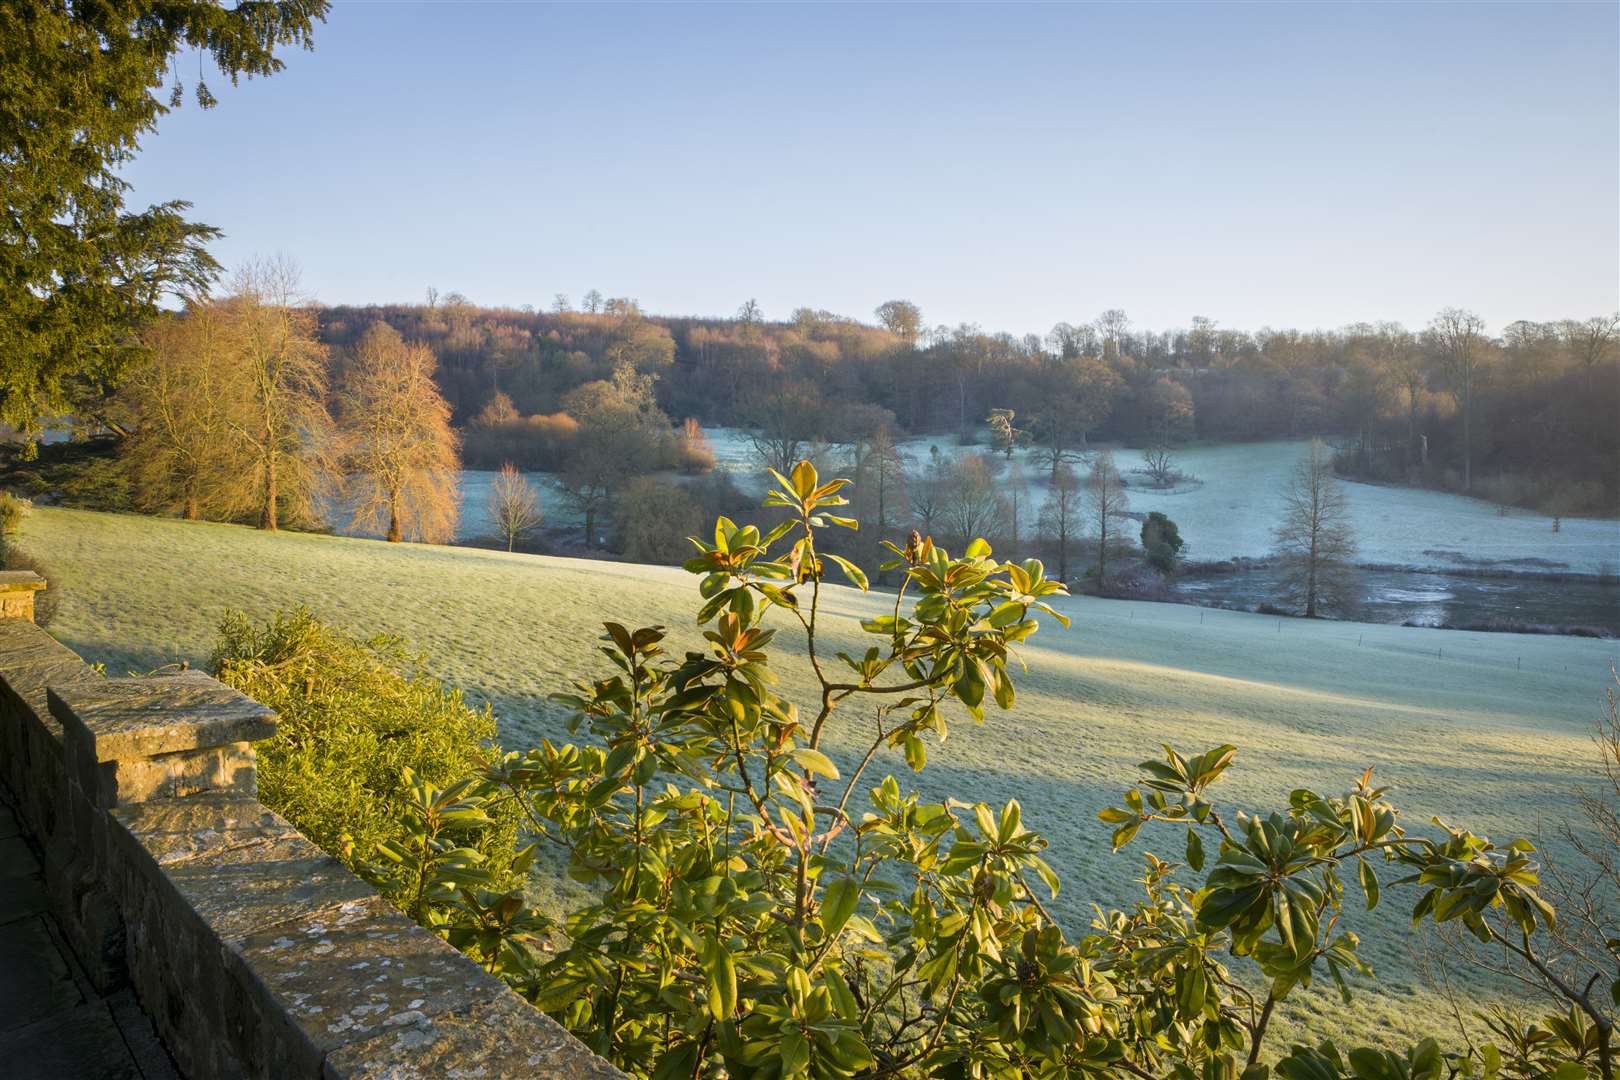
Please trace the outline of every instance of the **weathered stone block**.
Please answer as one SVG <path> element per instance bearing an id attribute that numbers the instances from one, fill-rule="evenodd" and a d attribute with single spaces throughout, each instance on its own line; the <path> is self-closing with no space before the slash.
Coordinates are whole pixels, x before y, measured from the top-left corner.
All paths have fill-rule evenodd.
<path id="1" fill-rule="evenodd" d="M 223 851 L 260 841 L 298 835 L 292 824 L 253 798 L 225 793 L 199 795 L 181 800 L 154 801 L 117 807 L 109 814 L 148 857 L 160 867 L 185 862 L 212 852 Z"/>
<path id="2" fill-rule="evenodd" d="M 126 759 L 99 763 L 97 796 L 100 805 L 110 807 L 156 799 L 174 799 L 205 792 L 225 792 L 250 797 L 257 795 L 256 756 L 251 743 L 241 742 L 225 746 L 169 753 L 147 758 Z"/>
<path id="3" fill-rule="evenodd" d="M 430 932 L 424 932 L 376 895 L 255 933 L 228 947 L 253 1007 L 245 1010 L 244 1025 L 231 1033 L 243 1060 L 263 1063 L 267 1075 L 319 1075 L 321 1062 L 330 1050 L 420 1018 L 473 1006 L 510 992 L 502 983 Z"/>
<path id="4" fill-rule="evenodd" d="M 296 832 L 289 837 L 218 851 L 168 868 L 166 877 L 181 899 L 223 943 L 236 943 L 253 933 L 376 895 L 374 891 L 334 858 L 321 851 Z"/>
<path id="5" fill-rule="evenodd" d="M 48 689 L 49 710 L 65 727 L 83 728 L 97 762 L 137 758 L 260 740 L 275 734 L 276 713 L 201 672 L 189 671 L 178 675 L 113 679 Z"/>
<path id="6" fill-rule="evenodd" d="M 35 613 L 35 594 L 46 587 L 46 581 L 33 571 L 0 571 L 0 619 L 16 619 L 33 621 Z"/>
<path id="7" fill-rule="evenodd" d="M 476 1077 L 486 1080 L 622 1080 L 624 1074 L 588 1050 L 558 1024 L 512 993 L 468 1008 L 409 1020 L 397 1016 L 380 1035 L 336 1049 L 324 1062 L 324 1080 L 427 1080 L 444 1077 Z"/>

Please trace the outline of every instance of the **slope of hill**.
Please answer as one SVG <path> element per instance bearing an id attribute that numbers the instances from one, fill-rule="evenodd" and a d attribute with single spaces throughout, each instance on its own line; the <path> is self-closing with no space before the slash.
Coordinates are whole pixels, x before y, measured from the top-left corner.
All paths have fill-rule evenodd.
<path id="1" fill-rule="evenodd" d="M 1295 785 L 1343 791 L 1368 764 L 1390 785 L 1415 828 L 1435 814 L 1498 837 L 1547 829 L 1574 812 L 1573 790 L 1592 773 L 1590 728 L 1616 646 L 1613 641 L 1433 631 L 1351 623 L 1309 623 L 1240 613 L 1085 598 L 1065 602 L 1075 627 L 1045 626 L 1030 644 L 1016 711 L 958 725 L 916 782 L 931 796 L 1022 801 L 1027 823 L 1052 839 L 1051 860 L 1066 883 L 1055 909 L 1074 929 L 1083 929 L 1093 901 L 1113 905 L 1133 899 L 1139 848 L 1112 857 L 1096 809 L 1113 801 L 1163 741 L 1194 751 L 1228 741 L 1242 749 L 1221 798 L 1249 809 L 1281 807 Z M 259 616 L 300 603 L 352 629 L 399 633 L 424 654 L 430 670 L 494 704 L 510 746 L 564 736 L 560 715 L 543 700 L 575 678 L 602 672 L 594 640 L 600 619 L 670 626 L 674 648 L 695 646 L 696 583 L 680 570 L 297 534 L 266 535 L 239 527 L 42 508 L 25 521 L 23 543 L 47 561 L 65 596 L 52 632 L 116 674 L 182 659 L 206 664 L 219 615 L 231 606 Z M 1440 1005 L 1419 982 L 1398 898 L 1371 920 L 1356 914 L 1384 984 L 1381 998 L 1360 997 L 1342 1035 L 1372 1041 L 1435 1023 Z M 877 611 L 882 600 L 837 587 L 829 591 L 830 635 L 841 649 L 859 638 L 856 618 Z M 846 761 L 865 730 L 853 715 L 833 735 L 832 754 Z M 807 689 L 802 663 L 791 654 L 782 660 L 786 693 Z M 1283 1017 L 1298 1025 L 1311 1015 L 1310 997 L 1289 1001 Z M 1163 833 L 1147 846 L 1173 855 L 1178 837 Z M 904 774 L 897 755 L 879 765 Z"/>

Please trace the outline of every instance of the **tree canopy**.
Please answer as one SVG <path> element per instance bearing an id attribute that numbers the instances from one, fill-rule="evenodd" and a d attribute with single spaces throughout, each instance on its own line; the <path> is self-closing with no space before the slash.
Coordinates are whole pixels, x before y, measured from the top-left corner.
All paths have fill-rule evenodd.
<path id="1" fill-rule="evenodd" d="M 0 188 L 5 194 L 5 212 L 0 221 L 0 420 L 31 436 L 40 432 L 43 420 L 103 391 L 143 352 L 136 332 L 155 315 L 165 294 L 199 294 L 215 279 L 220 268 L 204 247 L 219 231 L 184 217 L 189 204 L 178 199 L 138 210 L 126 209 L 127 182 L 117 174 L 159 118 L 184 99 L 178 79 L 166 99 L 161 94 L 173 54 L 186 47 L 207 53 L 224 78 L 268 76 L 282 69 L 277 48 L 311 45 L 314 24 L 328 12 L 328 0 L 290 0 L 227 7 L 209 0 L 169 0 L 157 4 L 127 0 L 19 0 L 7 4 L 7 30 L 0 38 Z M 194 91 L 198 106 L 210 108 L 216 99 L 201 78 Z"/>

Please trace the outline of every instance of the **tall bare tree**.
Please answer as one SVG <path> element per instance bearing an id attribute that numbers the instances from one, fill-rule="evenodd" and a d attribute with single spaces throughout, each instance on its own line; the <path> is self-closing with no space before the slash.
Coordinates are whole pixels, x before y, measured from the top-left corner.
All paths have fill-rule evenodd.
<path id="1" fill-rule="evenodd" d="M 115 407 L 130 418 L 130 434 L 121 448 L 138 507 L 164 513 L 178 511 L 186 518 L 228 517 L 243 510 L 245 498 L 252 495 L 239 480 L 250 465 L 230 418 L 242 406 L 245 382 L 239 378 L 233 322 L 214 303 L 195 304 L 183 314 L 164 317 L 149 329 L 143 342 L 151 351 L 151 361 L 135 370 L 122 386 Z"/>
<path id="2" fill-rule="evenodd" d="M 248 382 L 245 406 L 232 422 L 252 458 L 249 478 L 254 487 L 258 526 L 272 532 L 287 518 L 302 521 L 320 520 L 319 498 L 330 482 L 331 421 L 325 402 L 327 387 L 326 348 L 318 341 L 315 315 L 299 292 L 298 271 L 292 263 L 280 258 L 249 263 L 234 276 L 233 294 L 226 302 L 235 321 L 241 374 Z"/>
<path id="3" fill-rule="evenodd" d="M 1331 457 L 1321 440 L 1313 439 L 1307 454 L 1297 465 L 1284 489 L 1285 515 L 1275 534 L 1278 547 L 1285 560 L 1285 587 L 1292 600 L 1302 604 L 1305 617 L 1317 617 L 1325 607 L 1342 606 L 1352 598 L 1348 561 L 1355 553 L 1356 542 L 1343 489 L 1332 470 Z"/>
<path id="4" fill-rule="evenodd" d="M 907 518 L 908 479 L 905 459 L 895 440 L 892 428 L 887 424 L 879 424 L 868 434 L 850 443 L 850 467 L 854 484 L 854 505 L 857 516 L 871 527 L 880 537 L 889 530 L 900 526 Z"/>
<path id="5" fill-rule="evenodd" d="M 1088 475 L 1085 497 L 1087 515 L 1098 532 L 1098 586 L 1100 591 L 1107 583 L 1108 550 L 1112 534 L 1111 527 L 1128 508 L 1129 502 L 1124 483 L 1110 451 L 1102 450 L 1096 454 Z"/>
<path id="6" fill-rule="evenodd" d="M 1405 406 L 1406 418 L 1406 440 L 1409 452 L 1416 441 L 1417 413 L 1427 389 L 1427 374 L 1422 353 L 1410 332 L 1397 323 L 1386 322 L 1378 324 L 1368 339 L 1372 363 L 1383 370 L 1396 389 Z"/>
<path id="7" fill-rule="evenodd" d="M 1471 491 L 1472 437 L 1472 418 L 1476 378 L 1485 353 L 1486 341 L 1484 320 L 1469 310 L 1452 307 L 1441 310 L 1430 322 L 1429 335 L 1435 346 L 1450 389 L 1462 415 L 1463 431 L 1464 491 Z"/>
<path id="8" fill-rule="evenodd" d="M 1058 580 L 1067 582 L 1069 571 L 1068 557 L 1071 545 L 1080 532 L 1083 512 L 1081 482 L 1072 468 L 1064 463 L 1050 486 L 1049 493 L 1040 513 L 1039 526 L 1043 539 L 1055 548 L 1057 558 Z"/>
<path id="9" fill-rule="evenodd" d="M 391 543 L 408 537 L 441 544 L 454 538 L 459 511 L 460 439 L 450 423 L 451 410 L 434 381 L 435 357 L 426 344 L 405 342 L 396 329 L 380 321 L 367 329 L 343 378 L 340 394 L 340 434 L 347 489 L 354 500 L 353 527 L 382 531 Z"/>
<path id="10" fill-rule="evenodd" d="M 931 535 L 940 523 L 944 491 L 950 472 L 950 464 L 936 445 L 931 445 L 927 463 L 909 487 L 908 494 L 914 521 L 924 535 Z"/>
<path id="11" fill-rule="evenodd" d="M 996 480 L 986 459 L 978 455 L 961 457 L 943 477 L 938 494 L 938 515 L 940 524 L 951 542 L 965 546 L 975 539 L 995 534 L 1004 515 L 1005 504 L 1001 497 Z"/>
<path id="12" fill-rule="evenodd" d="M 1124 311 L 1116 308 L 1103 311 L 1092 324 L 1101 342 L 1105 356 L 1113 358 L 1122 354 L 1126 348 L 1126 338 L 1131 320 Z"/>
<path id="13" fill-rule="evenodd" d="M 1107 419 L 1123 385 L 1121 378 L 1110 366 L 1094 357 L 1080 357 L 1052 365 L 1043 372 L 1040 402 L 1032 425 L 1036 448 L 1032 456 L 1047 465 L 1050 479 L 1056 477 L 1059 466 L 1066 461 L 1075 461 L 1086 443 L 1087 434 Z"/>
<path id="14" fill-rule="evenodd" d="M 810 448 L 822 435 L 825 421 L 825 412 L 820 390 L 812 381 L 793 379 L 775 379 L 769 384 L 746 394 L 739 406 L 742 420 L 750 429 L 750 439 L 759 463 L 787 475 L 798 461 L 806 457 Z"/>
<path id="15" fill-rule="evenodd" d="M 999 479 L 998 484 L 1007 513 L 1008 527 L 1007 537 L 1008 542 L 1006 554 L 1008 558 L 1016 557 L 1023 540 L 1025 516 L 1030 503 L 1029 487 L 1022 464 L 1009 459 L 1005 472 Z"/>
<path id="16" fill-rule="evenodd" d="M 543 511 L 537 491 L 511 461 L 503 464 L 492 484 L 488 505 L 489 512 L 499 537 L 505 541 L 507 550 L 513 551 L 516 543 L 532 534 L 543 523 Z"/>

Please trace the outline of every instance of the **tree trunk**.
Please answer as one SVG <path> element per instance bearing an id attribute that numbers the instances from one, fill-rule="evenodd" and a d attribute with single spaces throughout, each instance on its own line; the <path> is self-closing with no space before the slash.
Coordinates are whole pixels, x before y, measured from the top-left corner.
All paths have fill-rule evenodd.
<path id="1" fill-rule="evenodd" d="M 194 521 L 200 519 L 200 513 L 197 494 L 194 489 L 187 492 L 184 509 L 184 519 Z"/>
<path id="2" fill-rule="evenodd" d="M 1464 492 L 1471 492 L 1471 375 L 1465 385 L 1463 409 L 1464 447 Z"/>
<path id="3" fill-rule="evenodd" d="M 265 467 L 264 499 L 260 515 L 259 528 L 269 531 L 277 531 L 278 525 L 277 503 L 278 499 L 276 456 L 272 453 L 266 456 Z"/>
<path id="4" fill-rule="evenodd" d="M 584 525 L 586 536 L 586 548 L 595 548 L 595 505 L 588 505 L 585 511 Z"/>
<path id="5" fill-rule="evenodd" d="M 1317 571 L 1318 567 L 1316 530 L 1313 526 L 1311 545 L 1308 556 L 1306 584 L 1306 599 L 1305 618 L 1316 618 L 1317 610 Z M 1312 498 L 1314 503 L 1318 501 L 1319 496 L 1313 492 Z M 1316 513 L 1314 505 L 1312 514 Z"/>
<path id="6" fill-rule="evenodd" d="M 1100 594 L 1105 584 L 1106 578 L 1107 546 L 1107 515 L 1106 510 L 1101 516 L 1098 567 L 1098 589 Z"/>
<path id="7" fill-rule="evenodd" d="M 399 497 L 397 491 L 390 493 L 389 511 L 390 515 L 387 537 L 387 542 L 396 543 L 402 541 L 402 531 L 398 507 Z"/>

